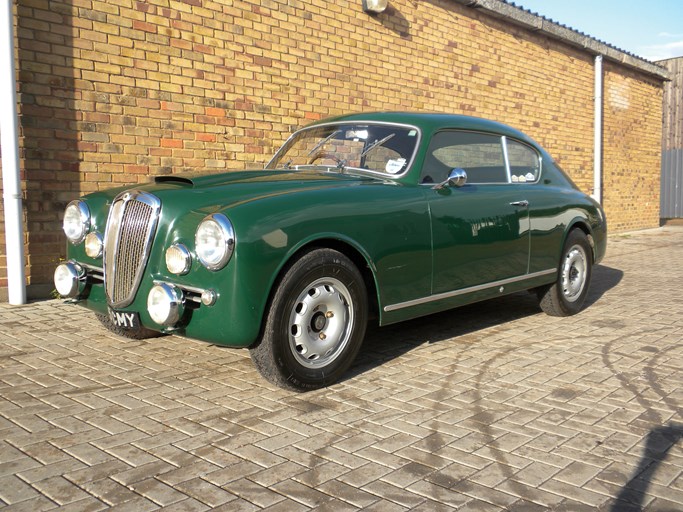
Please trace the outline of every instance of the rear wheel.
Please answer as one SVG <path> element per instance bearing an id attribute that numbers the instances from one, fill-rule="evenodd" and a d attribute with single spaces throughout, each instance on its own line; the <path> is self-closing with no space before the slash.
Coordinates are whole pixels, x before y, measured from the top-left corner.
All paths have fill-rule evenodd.
<path id="1" fill-rule="evenodd" d="M 579 229 L 575 229 L 569 233 L 565 243 L 561 258 L 556 282 L 552 285 L 539 289 L 538 294 L 540 307 L 547 314 L 553 316 L 569 316 L 577 313 L 582 309 L 588 290 L 592 274 L 592 251 L 585 233 Z"/>
<path id="2" fill-rule="evenodd" d="M 278 386 L 299 391 L 315 389 L 331 384 L 338 380 L 354 360 L 362 343 L 367 323 L 367 292 L 362 276 L 353 263 L 345 255 L 330 249 L 316 249 L 305 254 L 289 266 L 278 283 L 272 299 L 261 338 L 250 350 L 254 365 L 265 378 Z"/>

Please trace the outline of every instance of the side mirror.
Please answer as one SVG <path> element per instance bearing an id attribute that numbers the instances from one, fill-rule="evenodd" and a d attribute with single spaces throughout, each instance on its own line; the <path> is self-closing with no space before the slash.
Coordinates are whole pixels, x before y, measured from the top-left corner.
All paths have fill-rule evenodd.
<path id="1" fill-rule="evenodd" d="M 447 179 L 445 181 L 434 186 L 433 189 L 437 190 L 442 189 L 446 187 L 455 187 L 459 188 L 466 184 L 467 180 L 467 175 L 465 170 L 461 168 L 455 168 L 450 171 Z"/>

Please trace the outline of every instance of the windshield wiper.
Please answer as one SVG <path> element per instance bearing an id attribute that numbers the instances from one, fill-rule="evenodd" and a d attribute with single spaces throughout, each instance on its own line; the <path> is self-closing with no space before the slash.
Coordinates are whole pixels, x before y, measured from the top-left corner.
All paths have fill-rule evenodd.
<path id="1" fill-rule="evenodd" d="M 393 133 L 380 140 L 377 140 L 369 146 L 360 154 L 359 158 L 362 158 L 373 149 L 383 144 L 395 136 L 395 133 Z"/>
<path id="2" fill-rule="evenodd" d="M 313 154 L 323 145 L 331 139 L 336 135 L 342 131 L 340 130 L 336 130 L 333 132 L 328 136 L 317 143 L 313 148 L 307 155 L 309 157 Z"/>

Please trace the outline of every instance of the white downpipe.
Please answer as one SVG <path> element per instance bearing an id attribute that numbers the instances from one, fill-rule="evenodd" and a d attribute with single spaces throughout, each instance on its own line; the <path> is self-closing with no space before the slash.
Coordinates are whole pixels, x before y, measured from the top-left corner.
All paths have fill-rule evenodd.
<path id="1" fill-rule="evenodd" d="M 16 99 L 16 87 L 14 57 L 13 12 L 13 1 L 5 1 L 0 9 L 0 140 L 2 154 L 2 171 L 8 286 L 9 303 L 15 305 L 26 304 L 25 270 L 22 197 L 19 164 L 18 137 L 18 125 Z"/>
<path id="2" fill-rule="evenodd" d="M 603 59 L 602 55 L 596 55 L 595 60 L 594 72 L 595 76 L 594 107 L 594 181 L 592 198 L 602 204 L 602 177 L 603 173 L 602 166 L 602 156 L 603 150 L 602 146 L 603 132 Z"/>

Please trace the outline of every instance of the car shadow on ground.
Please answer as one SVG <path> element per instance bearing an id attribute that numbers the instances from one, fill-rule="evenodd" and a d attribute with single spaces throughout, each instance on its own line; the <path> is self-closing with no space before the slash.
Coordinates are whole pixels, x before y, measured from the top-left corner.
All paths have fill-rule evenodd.
<path id="1" fill-rule="evenodd" d="M 354 364 L 345 376 L 344 381 L 394 359 L 425 343 L 437 343 L 442 341 L 460 337 L 517 320 L 542 313 L 535 294 L 526 291 L 457 308 L 420 318 L 380 328 L 375 324 L 369 324 L 363 346 Z M 590 307 L 601 300 L 606 293 L 617 286 L 623 277 L 623 271 L 609 267 L 600 265 L 594 268 L 590 291 L 587 297 L 585 307 Z"/>

